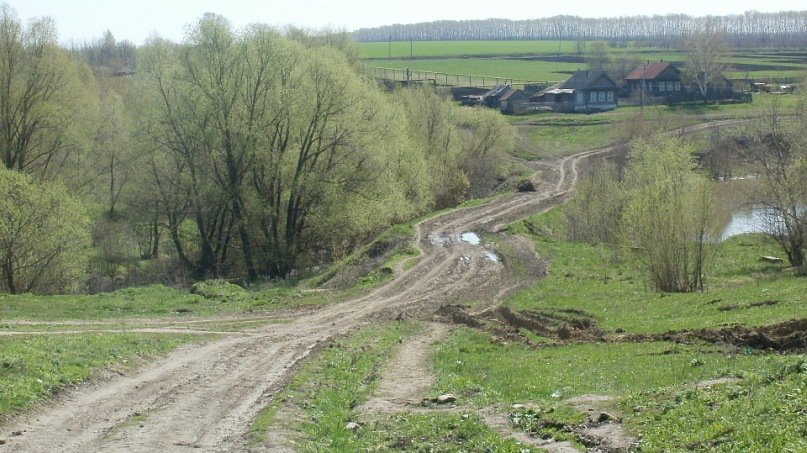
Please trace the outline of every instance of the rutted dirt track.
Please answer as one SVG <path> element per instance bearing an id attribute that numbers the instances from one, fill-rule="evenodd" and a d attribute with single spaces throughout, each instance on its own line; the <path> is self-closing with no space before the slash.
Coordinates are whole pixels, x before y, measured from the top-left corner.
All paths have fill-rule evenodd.
<path id="1" fill-rule="evenodd" d="M 62 452 L 241 451 L 248 450 L 249 429 L 256 416 L 285 385 L 308 355 L 324 342 L 375 321 L 402 317 L 431 320 L 441 306 L 465 300 L 496 300 L 530 282 L 517 280 L 502 262 L 491 257 L 493 251 L 459 240 L 464 232 L 496 232 L 509 222 L 542 211 L 566 199 L 576 180 L 578 163 L 589 156 L 616 152 L 617 146 L 558 160 L 543 175 L 542 191 L 503 197 L 480 207 L 459 210 L 420 224 L 417 229 L 417 243 L 423 254 L 418 263 L 391 282 L 358 299 L 306 313 L 288 323 L 265 326 L 245 334 L 220 333 L 221 337 L 202 346 L 183 347 L 160 361 L 129 375 L 114 377 L 68 391 L 43 410 L 15 419 L 0 432 L 8 441 L 0 450 L 11 452 Z"/>

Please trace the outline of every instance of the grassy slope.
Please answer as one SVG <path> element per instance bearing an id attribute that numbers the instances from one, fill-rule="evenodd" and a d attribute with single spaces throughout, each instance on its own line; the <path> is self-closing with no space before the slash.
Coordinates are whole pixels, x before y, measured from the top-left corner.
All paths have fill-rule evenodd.
<path id="1" fill-rule="evenodd" d="M 92 335 L 26 336 L 2 337 L 0 344 L 0 421 L 14 413 L 48 397 L 62 388 L 90 377 L 100 368 L 129 368 L 155 356 L 163 354 L 182 344 L 192 341 L 199 341 L 205 339 L 198 336 L 122 334 L 94 334 Z"/>
<path id="2" fill-rule="evenodd" d="M 82 295 L 39 296 L 33 295 L 0 295 L 0 328 L 5 327 L 1 320 L 37 320 L 42 321 L 115 319 L 119 320 L 140 318 L 173 317 L 179 320 L 191 317 L 257 311 L 270 311 L 293 306 L 326 303 L 330 297 L 326 294 L 303 293 L 296 287 L 275 286 L 253 291 L 234 290 L 205 297 L 180 290 L 159 285 L 127 289 L 92 296 Z"/>
<path id="3" fill-rule="evenodd" d="M 508 121 L 516 126 L 521 140 L 516 147 L 513 155 L 530 160 L 548 159 L 567 156 L 581 152 L 600 148 L 610 145 L 627 135 L 640 120 L 655 124 L 663 124 L 667 129 L 682 127 L 715 120 L 752 118 L 762 113 L 760 106 L 769 102 L 774 95 L 759 93 L 754 95 L 754 102 L 750 104 L 707 105 L 693 104 L 669 106 L 661 105 L 646 106 L 643 113 L 638 105 L 622 106 L 615 110 L 594 115 L 571 115 L 548 112 L 519 116 L 508 117 Z M 782 109 L 794 108 L 798 100 L 797 96 L 776 96 Z M 709 139 L 711 132 L 704 132 L 699 134 L 702 138 Z M 726 126 L 726 133 L 733 128 Z"/>

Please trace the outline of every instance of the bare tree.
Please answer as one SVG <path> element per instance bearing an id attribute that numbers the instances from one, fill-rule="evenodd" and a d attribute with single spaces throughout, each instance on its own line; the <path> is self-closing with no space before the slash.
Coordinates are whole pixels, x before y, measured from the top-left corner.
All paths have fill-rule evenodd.
<path id="1" fill-rule="evenodd" d="M 762 171 L 762 185 L 756 201 L 765 207 L 767 219 L 767 233 L 773 237 L 787 255 L 790 264 L 804 272 L 805 268 L 805 247 L 807 247 L 807 144 L 803 132 L 807 124 L 807 107 L 802 99 L 795 118 L 789 121 L 785 119 L 780 107 L 778 98 L 773 98 L 766 107 L 765 120 L 755 134 L 754 147 L 754 155 Z"/>
<path id="2" fill-rule="evenodd" d="M 683 44 L 683 49 L 687 56 L 687 60 L 684 69 L 684 74 L 698 90 L 704 102 L 708 101 L 710 91 L 727 83 L 722 73 L 729 65 L 730 49 L 726 40 L 725 31 L 719 30 L 708 23 L 687 37 Z"/>

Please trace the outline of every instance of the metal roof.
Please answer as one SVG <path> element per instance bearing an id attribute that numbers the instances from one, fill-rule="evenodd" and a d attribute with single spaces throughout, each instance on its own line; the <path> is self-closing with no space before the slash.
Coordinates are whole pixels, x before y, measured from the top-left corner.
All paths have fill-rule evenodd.
<path id="1" fill-rule="evenodd" d="M 658 63 L 652 63 L 648 64 L 644 63 L 635 69 L 625 77 L 625 80 L 653 80 L 670 67 L 671 67 L 677 70 L 670 62 L 660 62 Z"/>

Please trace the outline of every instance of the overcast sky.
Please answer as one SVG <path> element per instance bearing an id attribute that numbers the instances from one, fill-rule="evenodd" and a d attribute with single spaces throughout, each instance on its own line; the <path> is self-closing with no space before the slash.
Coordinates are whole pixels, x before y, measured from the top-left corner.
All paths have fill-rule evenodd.
<path id="1" fill-rule="evenodd" d="M 218 13 L 227 18 L 237 27 L 256 22 L 279 26 L 290 24 L 306 28 L 333 27 L 350 31 L 357 28 L 448 19 L 454 20 L 495 18 L 530 19 L 564 14 L 585 17 L 603 17 L 681 13 L 695 16 L 737 14 L 752 10 L 767 12 L 807 9 L 805 0 L 780 0 L 764 2 L 747 0 L 680 0 L 674 1 L 630 0 L 564 0 L 560 1 L 512 0 L 500 3 L 491 1 L 403 0 L 196 0 L 0 0 L 9 3 L 23 21 L 36 17 L 49 16 L 55 19 L 61 42 L 66 43 L 99 38 L 106 29 L 111 30 L 118 40 L 129 40 L 140 45 L 150 36 L 155 34 L 174 41 L 181 41 L 187 24 L 194 22 L 206 12 Z"/>

